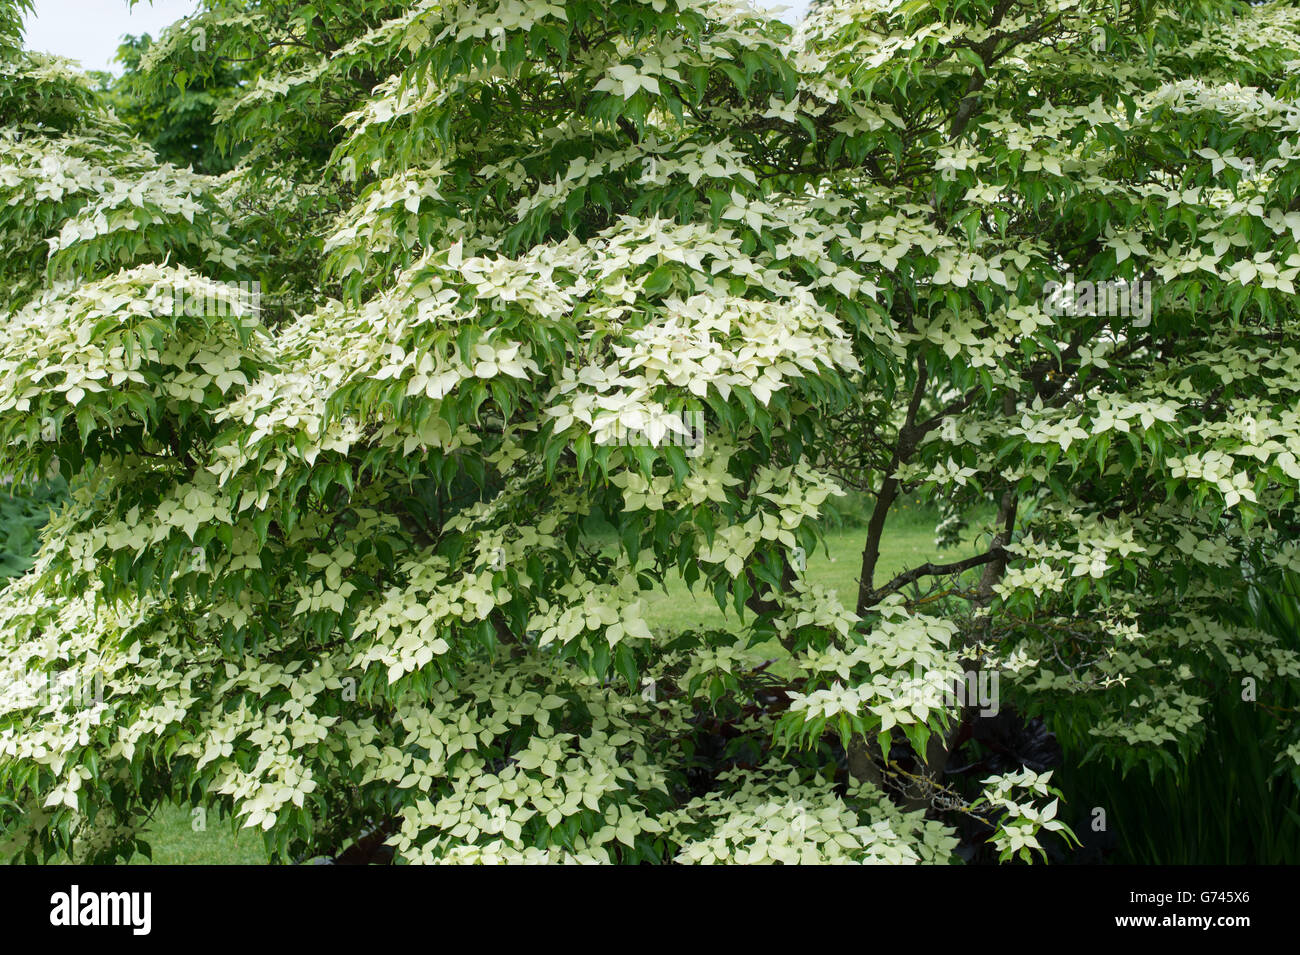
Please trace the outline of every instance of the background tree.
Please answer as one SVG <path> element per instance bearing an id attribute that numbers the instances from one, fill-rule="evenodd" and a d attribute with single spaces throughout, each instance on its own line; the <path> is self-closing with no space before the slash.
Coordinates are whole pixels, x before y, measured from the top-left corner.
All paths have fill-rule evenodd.
<path id="1" fill-rule="evenodd" d="M 176 74 L 172 85 L 159 84 L 154 76 L 142 79 L 141 64 L 153 40 L 148 34 L 125 37 L 114 59 L 123 66 L 121 76 L 112 77 L 106 89 L 119 115 L 135 133 L 156 151 L 160 159 L 178 166 L 192 165 L 196 171 L 217 176 L 235 167 L 239 156 L 226 154 L 217 145 L 214 118 L 223 103 L 236 95 L 241 84 L 242 64 L 218 61 L 211 72 L 200 77 L 193 84 L 183 71 Z"/>

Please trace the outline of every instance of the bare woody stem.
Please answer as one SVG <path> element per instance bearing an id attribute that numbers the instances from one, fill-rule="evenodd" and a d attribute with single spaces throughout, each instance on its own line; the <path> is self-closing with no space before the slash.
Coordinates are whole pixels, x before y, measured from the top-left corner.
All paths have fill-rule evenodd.
<path id="1" fill-rule="evenodd" d="M 918 354 L 916 380 L 899 435 L 884 475 L 868 525 L 860 572 L 857 612 L 860 617 L 876 602 L 874 583 L 875 570 L 880 557 L 880 544 L 888 512 L 898 494 L 899 482 L 896 473 L 900 465 L 910 458 L 923 434 L 916 426 L 917 416 L 928 379 L 928 371 L 924 358 Z"/>

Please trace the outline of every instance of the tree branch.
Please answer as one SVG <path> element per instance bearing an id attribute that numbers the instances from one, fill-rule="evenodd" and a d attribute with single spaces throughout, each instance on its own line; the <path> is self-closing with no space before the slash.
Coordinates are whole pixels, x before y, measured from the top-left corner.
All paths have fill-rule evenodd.
<path id="1" fill-rule="evenodd" d="M 966 559 L 945 564 L 926 563 L 899 574 L 882 587 L 873 591 L 869 607 L 873 606 L 886 596 L 925 576 L 946 576 L 954 574 L 1001 559 L 1006 560 L 1001 544 L 996 544 L 993 548 L 986 552 Z"/>
<path id="2" fill-rule="evenodd" d="M 919 439 L 916 424 L 916 419 L 928 379 L 928 370 L 923 356 L 917 355 L 917 378 L 902 426 L 871 515 L 861 563 L 857 609 L 859 616 L 874 603 L 872 599 L 875 569 L 879 559 L 879 547 L 887 514 L 898 493 L 898 480 L 895 476 L 898 467 L 911 456 Z"/>

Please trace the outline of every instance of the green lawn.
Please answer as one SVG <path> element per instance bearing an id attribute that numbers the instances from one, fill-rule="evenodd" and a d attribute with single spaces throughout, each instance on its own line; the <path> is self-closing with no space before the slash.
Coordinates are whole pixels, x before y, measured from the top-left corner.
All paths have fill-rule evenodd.
<path id="1" fill-rule="evenodd" d="M 244 831 L 233 835 L 229 822 L 209 818 L 206 832 L 193 832 L 189 812 L 176 806 L 160 810 L 157 821 L 150 831 L 154 864 L 261 864 L 267 861 L 260 832 Z M 975 522 L 960 547 L 939 553 L 934 544 L 934 514 L 906 503 L 892 514 L 882 539 L 877 584 L 903 570 L 932 559 L 956 560 L 970 554 L 978 535 L 989 530 Z M 808 557 L 808 577 L 835 590 L 846 607 L 854 606 L 865 528 L 849 528 L 828 533 L 824 547 Z M 655 629 L 672 630 L 722 624 L 727 620 L 710 593 L 691 592 L 680 579 L 670 580 L 666 588 L 647 595 L 649 624 Z M 148 860 L 138 856 L 131 864 L 148 864 Z"/>
<path id="2" fill-rule="evenodd" d="M 855 606 L 862 553 L 866 533 L 863 527 L 830 532 L 824 542 L 825 546 L 808 555 L 806 576 L 812 581 L 835 591 L 843 604 L 850 609 Z M 898 572 L 936 558 L 939 554 L 934 543 L 934 518 L 927 516 L 906 514 L 886 525 L 875 581 L 880 585 Z M 653 626 L 675 631 L 691 627 L 722 625 L 726 619 L 712 595 L 702 591 L 691 592 L 680 579 L 669 580 L 666 590 L 657 590 L 646 597 L 649 608 L 646 619 Z M 955 560 L 974 552 L 964 545 L 943 553 L 943 560 Z M 967 539 L 973 545 L 974 534 Z"/>
<path id="3" fill-rule="evenodd" d="M 158 809 L 154 822 L 148 829 L 144 839 L 151 845 L 152 859 L 140 854 L 134 855 L 128 865 L 260 865 L 268 863 L 261 831 L 250 830 L 233 831 L 229 820 L 219 820 L 209 817 L 204 831 L 197 831 L 194 827 L 190 809 L 169 805 Z M 67 864 L 68 860 L 64 859 L 53 864 Z"/>
<path id="4" fill-rule="evenodd" d="M 259 865 L 268 862 L 261 830 L 249 829 L 232 832 L 230 821 L 208 817 L 205 831 L 194 831 L 190 811 L 180 807 L 169 806 L 160 809 L 146 839 L 152 846 L 152 864 L 192 865 Z M 151 864 L 148 858 L 138 855 L 130 862 L 134 865 Z"/>

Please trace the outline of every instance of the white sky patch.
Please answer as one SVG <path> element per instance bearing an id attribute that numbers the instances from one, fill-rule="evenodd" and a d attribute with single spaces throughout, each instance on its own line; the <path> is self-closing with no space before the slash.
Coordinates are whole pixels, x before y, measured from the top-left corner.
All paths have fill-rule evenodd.
<path id="1" fill-rule="evenodd" d="M 120 73 L 120 65 L 111 62 L 124 34 L 148 33 L 156 37 L 163 27 L 197 10 L 199 0 L 142 0 L 129 10 L 126 0 L 35 0 L 34 11 L 25 21 L 24 45 L 27 49 L 55 54 L 78 60 L 84 70 L 103 70 Z"/>
<path id="2" fill-rule="evenodd" d="M 774 0 L 765 3 L 764 0 L 758 0 L 757 5 L 761 7 L 767 7 L 776 11 L 779 18 L 788 23 L 795 23 L 805 15 L 810 4 L 810 0 Z"/>

